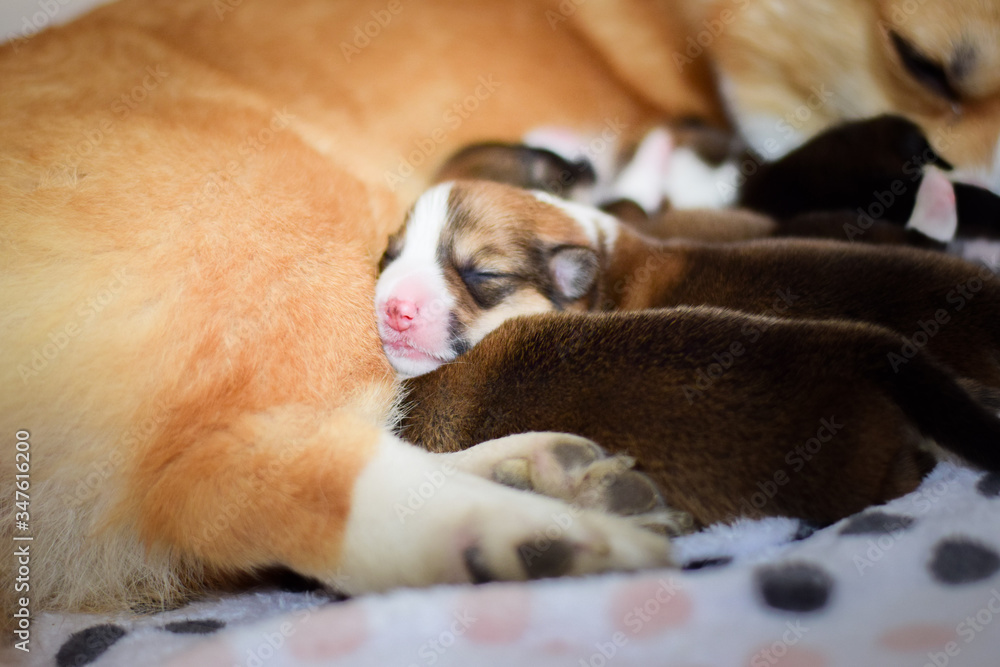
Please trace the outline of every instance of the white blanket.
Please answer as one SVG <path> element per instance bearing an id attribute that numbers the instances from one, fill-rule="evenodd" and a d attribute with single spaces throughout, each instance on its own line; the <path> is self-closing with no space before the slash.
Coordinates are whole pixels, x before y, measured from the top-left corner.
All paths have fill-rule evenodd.
<path id="1" fill-rule="evenodd" d="M 153 616 L 44 615 L 35 620 L 30 665 L 138 666 L 142 665 L 274 667 L 313 665 L 432 666 L 621 667 L 659 665 L 675 667 L 997 667 L 1000 663 L 1000 478 L 942 462 L 915 493 L 815 532 L 796 520 L 776 519 L 716 527 L 675 541 L 681 561 L 695 568 L 526 583 L 438 587 L 335 601 L 315 593 L 255 593 L 202 602 Z"/>

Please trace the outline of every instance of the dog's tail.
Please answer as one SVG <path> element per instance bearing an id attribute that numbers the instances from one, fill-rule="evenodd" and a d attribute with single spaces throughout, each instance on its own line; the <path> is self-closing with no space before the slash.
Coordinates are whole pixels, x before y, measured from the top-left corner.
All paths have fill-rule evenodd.
<path id="1" fill-rule="evenodd" d="M 880 373 L 892 397 L 923 434 L 932 438 L 942 447 L 978 467 L 992 471 L 1000 471 L 1000 418 L 972 395 L 952 373 L 929 355 L 922 352 L 908 359 L 902 356 L 898 347 L 881 358 Z M 997 391 L 979 386 L 981 398 L 993 397 Z"/>

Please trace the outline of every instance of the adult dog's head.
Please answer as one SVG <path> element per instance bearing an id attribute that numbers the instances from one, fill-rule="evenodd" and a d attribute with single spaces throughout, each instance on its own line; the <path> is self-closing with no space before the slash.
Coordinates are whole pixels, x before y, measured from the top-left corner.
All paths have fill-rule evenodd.
<path id="1" fill-rule="evenodd" d="M 734 120 L 753 147 L 765 157 L 776 157 L 838 121 L 895 112 L 920 124 L 936 151 L 959 168 L 960 179 L 1000 191 L 1000 2 L 984 0 L 708 0 L 706 12 L 691 19 L 690 31 L 712 56 L 721 79 L 723 94 Z"/>

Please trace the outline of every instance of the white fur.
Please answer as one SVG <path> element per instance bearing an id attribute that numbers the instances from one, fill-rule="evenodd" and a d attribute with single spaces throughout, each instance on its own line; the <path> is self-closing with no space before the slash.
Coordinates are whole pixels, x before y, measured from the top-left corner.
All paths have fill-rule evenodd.
<path id="1" fill-rule="evenodd" d="M 421 306 L 421 319 L 427 323 L 436 322 L 437 326 L 446 327 L 449 315 L 456 301 L 448 289 L 442 268 L 437 262 L 437 250 L 440 238 L 448 218 L 448 204 L 453 185 L 449 182 L 438 185 L 430 189 L 419 198 L 407 223 L 404 245 L 400 256 L 387 267 L 377 281 L 375 303 L 379 330 L 384 339 L 386 325 L 381 318 L 386 304 L 404 285 L 419 282 L 433 296 Z M 387 357 L 397 372 L 403 376 L 412 377 L 431 371 L 447 359 L 440 359 L 440 350 L 421 349 L 428 354 L 439 358 L 435 360 L 416 360 L 394 355 L 391 350 L 386 349 Z"/>
<path id="2" fill-rule="evenodd" d="M 525 573 L 518 554 L 519 545 L 533 542 L 538 534 L 566 540 L 575 546 L 574 575 L 614 568 L 629 569 L 669 564 L 669 542 L 631 525 L 626 519 L 577 510 L 565 503 L 528 492 L 517 491 L 458 470 L 454 455 L 434 455 L 389 435 L 382 436 L 375 453 L 356 481 L 341 554 L 340 575 L 332 578 L 346 592 L 381 590 L 396 586 L 468 581 L 462 553 L 475 544 L 491 572 L 505 579 L 524 579 Z M 405 551 L 407 558 L 384 556 Z"/>
<path id="3" fill-rule="evenodd" d="M 708 208 L 719 209 L 733 206 L 737 200 L 739 169 L 734 163 L 726 162 L 718 167 L 709 166 L 689 148 L 680 148 L 674 151 L 669 169 L 664 177 L 663 186 L 663 194 L 670 199 L 671 207 L 677 209 Z"/>
<path id="4" fill-rule="evenodd" d="M 943 243 L 951 241 L 956 235 L 958 224 L 958 217 L 954 189 L 947 177 L 942 171 L 929 165 L 925 170 L 923 179 L 917 193 L 914 210 L 906 226 L 907 228 L 916 230 L 928 237 Z"/>
<path id="5" fill-rule="evenodd" d="M 399 259 L 436 260 L 436 253 L 439 241 L 449 215 L 449 201 L 453 186 L 453 182 L 446 182 L 428 189 L 417 201 L 407 224 L 405 249 Z"/>
<path id="6" fill-rule="evenodd" d="M 750 113 L 739 101 L 735 83 L 724 71 L 718 70 L 719 91 L 725 105 L 736 122 L 742 136 L 756 153 L 770 162 L 779 159 L 803 144 L 808 137 L 786 123 L 782 125 L 782 118 L 776 115 L 764 113 Z"/>
<path id="7" fill-rule="evenodd" d="M 611 188 L 611 198 L 629 199 L 637 204 L 649 215 L 653 215 L 660 209 L 663 199 L 663 180 L 670 167 L 671 157 L 674 147 L 673 136 L 664 128 L 655 128 L 644 137 L 633 158 L 620 173 Z"/>

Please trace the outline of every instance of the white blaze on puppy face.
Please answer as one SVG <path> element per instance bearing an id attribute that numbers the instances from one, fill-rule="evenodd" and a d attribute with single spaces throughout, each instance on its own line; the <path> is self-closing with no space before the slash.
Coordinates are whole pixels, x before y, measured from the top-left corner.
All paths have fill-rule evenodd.
<path id="1" fill-rule="evenodd" d="M 448 203 L 452 187 L 449 183 L 436 186 L 419 199 L 407 221 L 399 252 L 384 268 L 376 287 L 376 310 L 379 332 L 386 355 L 396 371 L 405 376 L 416 376 L 430 371 L 457 355 L 450 347 L 451 312 L 454 302 L 437 259 L 439 241 L 448 218 Z"/>
<path id="2" fill-rule="evenodd" d="M 482 181 L 462 181 L 435 186 L 419 199 L 404 228 L 390 239 L 375 294 L 379 330 L 385 352 L 396 371 L 408 377 L 426 373 L 455 358 L 508 319 L 521 315 L 566 309 L 587 310 L 596 300 L 600 255 L 616 234 L 616 221 L 600 211 L 520 189 Z"/>

